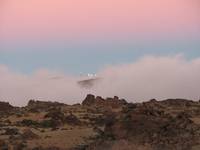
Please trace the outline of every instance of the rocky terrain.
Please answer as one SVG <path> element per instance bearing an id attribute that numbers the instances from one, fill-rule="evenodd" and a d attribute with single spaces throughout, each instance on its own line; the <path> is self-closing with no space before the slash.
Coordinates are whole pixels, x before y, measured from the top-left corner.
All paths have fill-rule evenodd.
<path id="1" fill-rule="evenodd" d="M 49 102 L 30 100 L 26 107 L 15 107 L 5 102 L 0 102 L 0 150 L 200 150 L 200 102 L 195 102 L 190 100 L 178 99 L 170 99 L 159 101 L 153 99 L 149 101 L 141 103 L 129 103 L 125 100 L 121 99 L 116 96 L 113 98 L 103 98 L 99 96 L 89 95 L 88 94 L 81 104 L 68 105 L 66 104 L 55 102 Z"/>

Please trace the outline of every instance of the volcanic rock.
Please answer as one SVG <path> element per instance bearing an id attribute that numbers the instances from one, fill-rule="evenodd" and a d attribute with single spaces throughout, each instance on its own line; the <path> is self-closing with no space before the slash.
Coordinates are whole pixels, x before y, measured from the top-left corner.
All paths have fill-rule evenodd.
<path id="1" fill-rule="evenodd" d="M 9 150 L 9 146 L 8 145 L 5 141 L 1 140 L 0 141 L 0 149 L 3 150 Z"/>
<path id="2" fill-rule="evenodd" d="M 104 99 L 102 97 L 98 96 L 95 98 L 95 96 L 90 94 L 89 94 L 82 103 L 83 106 L 91 106 L 102 107 L 106 108 L 110 107 L 111 108 L 118 108 L 122 107 L 122 106 L 127 104 L 127 102 L 123 99 L 119 99 L 116 95 L 114 98 L 110 98 Z"/>
<path id="3" fill-rule="evenodd" d="M 95 100 L 96 100 L 94 95 L 88 94 L 85 99 L 82 103 L 82 105 L 90 106 L 95 104 Z"/>
<path id="4" fill-rule="evenodd" d="M 32 132 L 31 129 L 25 129 L 21 135 L 22 139 L 27 140 L 38 139 L 39 137 L 39 136 Z"/>
<path id="5" fill-rule="evenodd" d="M 52 108 L 61 107 L 61 106 L 65 106 L 65 104 L 57 102 L 53 102 L 47 101 L 49 102 L 44 101 L 40 101 L 30 100 L 28 103 L 27 107 L 25 107 L 29 109 L 29 111 L 35 112 L 42 111 L 46 110 L 46 111 Z"/>
<path id="6" fill-rule="evenodd" d="M 65 119 L 65 115 L 61 110 L 56 108 L 57 109 L 53 108 L 55 109 L 51 109 L 44 117 L 45 118 L 51 118 L 53 120 L 59 120 L 63 122 Z"/>
<path id="7" fill-rule="evenodd" d="M 71 113 L 69 113 L 71 114 L 65 117 L 65 122 L 70 125 L 81 125 L 81 122 L 76 116 Z"/>
<path id="8" fill-rule="evenodd" d="M 15 135 L 19 134 L 19 130 L 16 128 L 6 128 L 4 129 L 5 131 L 4 135 Z"/>
<path id="9" fill-rule="evenodd" d="M 112 139 L 113 143 L 108 149 L 111 150 L 113 149 L 114 143 L 118 142 L 122 140 L 128 141 L 135 145 L 139 146 L 146 144 L 152 145 L 150 149 L 157 150 L 163 149 L 166 150 L 187 150 L 191 149 L 193 145 L 198 144 L 199 140 L 200 127 L 191 120 L 190 121 L 190 116 L 183 112 L 179 113 L 175 115 L 173 114 L 167 113 L 167 109 L 159 110 L 158 107 L 151 107 L 158 104 L 163 105 L 163 103 L 170 106 L 169 101 L 162 102 L 158 102 L 154 100 L 147 103 L 142 103 L 144 104 L 132 107 L 128 106 L 125 110 L 119 113 L 109 122 L 105 125 L 104 134 L 102 138 L 104 142 L 103 143 L 101 139 L 101 145 L 107 143 L 107 139 Z M 185 107 L 186 101 L 177 101 L 184 105 L 179 105 L 179 107 Z M 172 102 L 171 105 L 175 105 L 178 106 L 176 102 Z M 97 146 L 99 141 L 97 139 Z"/>
<path id="10" fill-rule="evenodd" d="M 14 107 L 7 102 L 0 102 L 0 112 L 6 112 L 4 111 L 9 112 L 7 111 L 13 110 Z"/>

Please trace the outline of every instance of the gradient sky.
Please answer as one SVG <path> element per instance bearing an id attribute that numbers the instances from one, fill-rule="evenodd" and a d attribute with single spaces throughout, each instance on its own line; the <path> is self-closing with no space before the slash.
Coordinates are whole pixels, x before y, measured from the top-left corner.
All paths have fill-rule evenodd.
<path id="1" fill-rule="evenodd" d="M 0 63 L 18 72 L 31 73 L 39 69 L 44 68 L 54 70 L 60 70 L 72 74 L 94 72 L 108 65 L 117 64 L 121 64 L 136 61 L 139 57 L 152 54 L 155 55 L 175 55 L 180 53 L 184 54 L 189 59 L 200 57 L 200 0 L 108 0 L 40 0 L 0 0 Z"/>

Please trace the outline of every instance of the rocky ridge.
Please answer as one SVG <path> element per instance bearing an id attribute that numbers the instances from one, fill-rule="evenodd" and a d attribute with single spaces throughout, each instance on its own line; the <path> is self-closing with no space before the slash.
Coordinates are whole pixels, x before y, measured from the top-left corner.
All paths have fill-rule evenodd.
<path id="1" fill-rule="evenodd" d="M 99 96 L 96 97 L 90 94 L 83 100 L 82 104 L 71 105 L 55 102 L 47 102 L 31 100 L 28 103 L 26 107 L 20 108 L 12 106 L 8 103 L 4 102 L 0 102 L 0 107 L 2 114 L 0 120 L 0 149 L 5 150 L 134 150 L 200 150 L 200 103 L 194 101 L 182 99 L 170 99 L 159 101 L 153 99 L 149 101 L 141 103 L 129 103 L 123 99 L 117 97 L 105 99 Z"/>

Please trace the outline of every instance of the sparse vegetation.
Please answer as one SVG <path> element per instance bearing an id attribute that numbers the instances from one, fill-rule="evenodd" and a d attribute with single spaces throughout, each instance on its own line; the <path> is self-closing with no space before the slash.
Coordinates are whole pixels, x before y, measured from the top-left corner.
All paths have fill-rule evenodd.
<path id="1" fill-rule="evenodd" d="M 163 101 L 158 101 L 154 99 L 147 102 L 134 104 L 121 100 L 117 97 L 105 99 L 89 95 L 83 102 L 81 105 L 73 105 L 71 106 L 54 102 L 43 102 L 31 100 L 27 107 L 16 109 L 8 104 L 2 103 L 4 106 L 8 106 L 12 111 L 7 114 L 4 112 L 3 116 L 0 120 L 1 127 L 0 132 L 0 149 L 5 150 L 13 149 L 14 150 L 117 150 L 160 150 L 161 148 L 165 150 L 197 150 L 200 145 L 200 110 L 200 103 L 196 102 L 179 99 L 174 100 L 170 99 Z"/>

